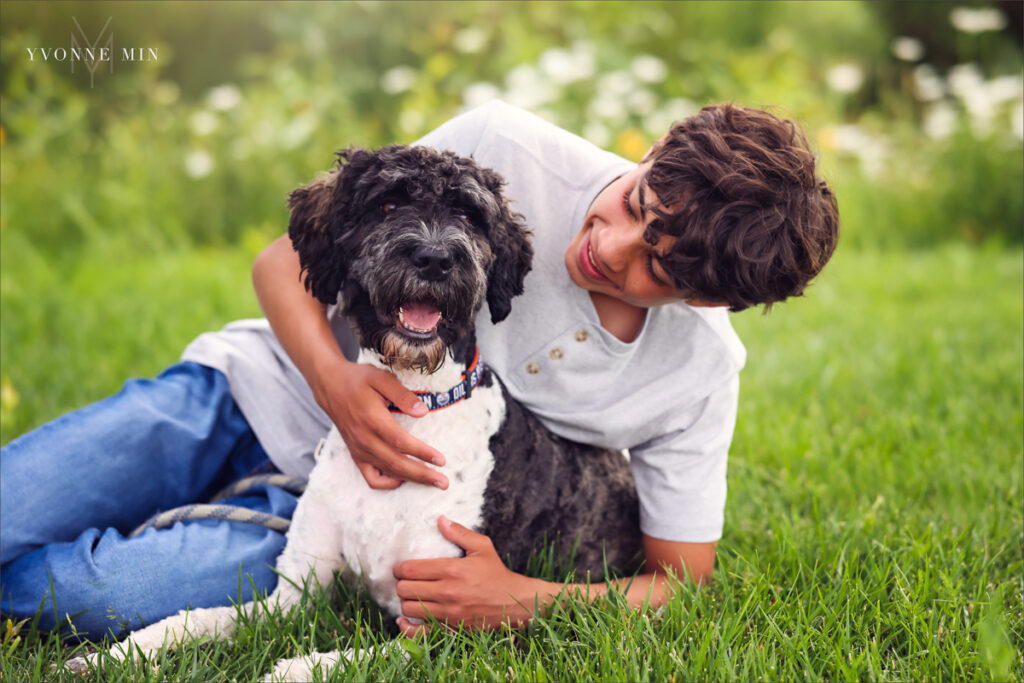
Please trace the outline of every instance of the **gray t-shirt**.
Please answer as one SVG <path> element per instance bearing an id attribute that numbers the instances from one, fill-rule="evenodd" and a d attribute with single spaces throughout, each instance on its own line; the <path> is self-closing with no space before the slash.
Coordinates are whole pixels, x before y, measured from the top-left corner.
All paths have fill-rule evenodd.
<path id="1" fill-rule="evenodd" d="M 580 228 L 589 205 L 606 184 L 635 167 L 632 163 L 605 151 L 525 111 L 494 101 L 452 119 L 416 143 L 457 152 L 497 171 L 506 178 L 506 195 L 532 231 L 535 256 L 523 295 L 514 300 L 511 315 L 499 325 L 491 324 L 486 307 L 476 321 L 481 356 L 504 381 L 511 395 L 532 410 L 548 428 L 567 439 L 629 451 L 641 505 L 641 527 L 646 535 L 671 541 L 706 542 L 721 538 L 726 494 L 726 462 L 736 418 L 738 374 L 745 361 L 745 351 L 722 308 L 694 308 L 680 302 L 650 309 L 636 340 L 626 344 L 602 328 L 588 294 L 570 281 L 562 256 L 570 240 Z M 312 468 L 312 450 L 331 424 L 264 319 L 232 323 L 219 332 L 203 334 L 186 349 L 183 357 L 220 369 L 227 375 L 235 399 L 274 463 L 285 473 L 306 474 Z M 332 306 L 327 313 L 343 350 L 352 359 L 355 345 L 345 322 Z"/>

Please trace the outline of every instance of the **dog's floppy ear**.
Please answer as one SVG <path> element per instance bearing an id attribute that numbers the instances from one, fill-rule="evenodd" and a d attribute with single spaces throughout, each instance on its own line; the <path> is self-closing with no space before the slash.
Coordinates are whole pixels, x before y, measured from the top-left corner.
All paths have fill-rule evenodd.
<path id="1" fill-rule="evenodd" d="M 458 181 L 460 198 L 470 206 L 482 221 L 494 257 L 490 271 L 486 297 L 493 324 L 503 320 L 510 314 L 512 298 L 522 293 L 525 278 L 531 267 L 533 251 L 523 217 L 510 208 L 502 193 L 504 181 L 501 175 L 490 169 L 478 166 L 469 159 L 449 154 L 461 171 Z"/>
<path id="2" fill-rule="evenodd" d="M 305 287 L 320 301 L 326 304 L 333 304 L 347 275 L 351 254 L 347 253 L 345 237 L 355 230 L 355 212 L 352 207 L 358 205 L 355 195 L 355 182 L 370 166 L 373 155 L 368 151 L 353 147 L 337 153 L 338 168 L 293 191 L 289 196 L 288 206 L 291 212 L 288 231 L 293 247 L 299 255 Z"/>
<path id="3" fill-rule="evenodd" d="M 490 241 L 494 259 L 490 274 L 486 296 L 492 322 L 496 323 L 505 319 L 511 311 L 511 299 L 523 293 L 524 279 L 532 266 L 533 248 L 529 240 L 530 232 L 526 229 L 522 215 L 512 211 L 500 192 L 504 182 L 500 175 L 488 169 L 482 169 L 484 183 L 497 201 L 488 203 L 491 209 L 488 213 Z"/>
<path id="4" fill-rule="evenodd" d="M 529 234 L 520 220 L 510 218 L 502 223 L 502 229 L 493 237 L 492 246 L 495 258 L 490 277 L 486 297 L 493 324 L 503 320 L 510 314 L 512 298 L 523 293 L 524 280 L 531 267 L 533 248 L 529 241 Z M 502 213 L 514 216 L 504 205 Z"/>

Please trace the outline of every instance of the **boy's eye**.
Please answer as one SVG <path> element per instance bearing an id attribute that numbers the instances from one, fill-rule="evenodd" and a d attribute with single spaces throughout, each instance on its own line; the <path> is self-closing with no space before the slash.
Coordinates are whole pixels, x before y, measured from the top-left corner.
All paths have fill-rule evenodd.
<path id="1" fill-rule="evenodd" d="M 654 282 L 660 286 L 667 286 L 667 283 L 655 272 L 654 265 L 654 255 L 649 253 L 647 260 L 647 269 L 650 276 Z"/>
<path id="2" fill-rule="evenodd" d="M 636 216 L 630 204 L 629 198 L 631 193 L 631 189 L 627 189 L 624 193 L 622 199 L 623 208 L 631 218 L 635 220 Z"/>

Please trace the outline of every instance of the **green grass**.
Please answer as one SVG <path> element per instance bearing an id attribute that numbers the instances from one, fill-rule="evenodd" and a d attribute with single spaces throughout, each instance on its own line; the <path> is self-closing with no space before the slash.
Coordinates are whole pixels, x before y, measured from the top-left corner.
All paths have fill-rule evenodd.
<path id="1" fill-rule="evenodd" d="M 1024 532 L 1022 288 L 1022 251 L 949 246 L 928 251 L 881 253 L 843 250 L 805 298 L 779 306 L 769 316 L 747 311 L 734 320 L 750 354 L 742 378 L 740 417 L 730 461 L 728 517 L 714 584 L 702 592 L 684 586 L 663 611 L 631 612 L 616 596 L 595 605 L 574 604 L 518 632 L 435 634 L 409 662 L 390 654 L 330 674 L 334 678 L 363 680 L 1021 680 L 1024 675 Z M 87 255 L 74 262 L 47 263 L 22 249 L 17 263 L 11 255 L 14 236 L 3 233 L 4 438 L 117 388 L 124 376 L 159 372 L 197 332 L 258 311 L 248 285 L 249 250 L 214 249 L 133 258 Z M 336 598 L 311 597 L 312 615 L 279 615 L 244 626 L 236 643 L 193 642 L 157 658 L 156 667 L 108 664 L 85 680 L 252 680 L 267 672 L 275 659 L 317 649 L 361 647 L 391 639 L 394 630 L 364 597 L 343 590 Z M 3 680 L 72 680 L 49 669 L 80 650 L 25 624 L 0 639 Z"/>

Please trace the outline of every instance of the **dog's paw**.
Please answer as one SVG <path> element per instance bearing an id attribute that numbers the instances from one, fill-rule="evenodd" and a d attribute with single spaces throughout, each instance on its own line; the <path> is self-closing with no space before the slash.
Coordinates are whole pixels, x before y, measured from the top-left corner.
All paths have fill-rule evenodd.
<path id="1" fill-rule="evenodd" d="M 273 671 L 261 679 L 261 683 L 278 683 L 292 681 L 313 681 L 313 671 L 309 661 L 304 657 L 288 659 L 280 660 L 274 666 Z"/>
<path id="2" fill-rule="evenodd" d="M 64 670 L 76 676 L 85 676 L 91 669 L 96 657 L 96 653 L 91 654 L 75 657 L 66 661 L 63 666 Z M 51 673 L 57 673 L 55 670 Z"/>
<path id="3" fill-rule="evenodd" d="M 272 672 L 262 679 L 262 683 L 279 683 L 283 681 L 313 681 L 315 669 L 319 669 L 321 679 L 325 679 L 334 666 L 342 659 L 348 657 L 338 652 L 329 653 L 315 653 L 295 658 L 281 660 L 276 663 Z"/>
<path id="4" fill-rule="evenodd" d="M 141 652 L 136 648 L 116 643 L 110 650 L 93 652 L 80 656 L 72 658 L 64 662 L 63 669 L 77 676 L 83 676 L 99 666 L 101 657 L 105 655 L 110 659 L 116 662 L 127 661 L 130 651 L 136 662 L 140 659 Z M 124 651 L 127 646 L 128 652 Z"/>

